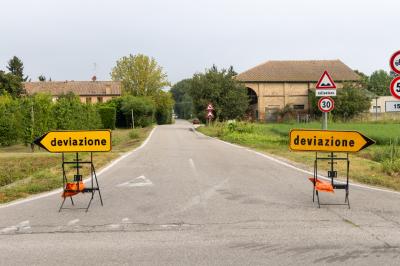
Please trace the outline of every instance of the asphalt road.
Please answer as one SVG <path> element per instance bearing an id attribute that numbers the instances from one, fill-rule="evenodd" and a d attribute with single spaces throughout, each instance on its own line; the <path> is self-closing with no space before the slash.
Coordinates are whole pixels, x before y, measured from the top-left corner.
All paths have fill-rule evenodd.
<path id="1" fill-rule="evenodd" d="M 245 148 L 239 148 L 204 136 L 194 131 L 189 123 L 178 120 L 175 125 L 157 127 L 146 145 L 118 162 L 99 177 L 104 203 L 102 208 L 97 196 L 87 214 L 81 209 L 58 211 L 61 198 L 59 193 L 22 203 L 0 207 L 0 265 L 223 265 L 308 265 L 312 264 L 391 265 L 400 265 L 400 194 L 354 187 L 350 189 L 351 210 L 344 206 L 323 206 L 320 210 L 312 201 L 312 187 L 307 174 L 264 157 Z M 334 195 L 322 194 L 322 202 L 343 202 L 344 194 L 340 191 Z M 76 206 L 84 207 L 89 199 L 89 194 L 76 196 Z"/>

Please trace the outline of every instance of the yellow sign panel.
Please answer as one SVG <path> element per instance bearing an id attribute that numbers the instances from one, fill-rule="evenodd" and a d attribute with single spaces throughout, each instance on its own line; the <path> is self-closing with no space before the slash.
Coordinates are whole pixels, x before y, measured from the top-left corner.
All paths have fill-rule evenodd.
<path id="1" fill-rule="evenodd" d="M 375 143 L 375 141 L 367 137 L 356 131 L 342 131 L 322 130 L 292 129 L 290 135 L 289 148 L 293 151 L 335 152 L 357 152 Z"/>
<path id="2" fill-rule="evenodd" d="M 52 131 L 45 134 L 39 138 L 34 141 L 34 143 L 45 149 L 50 152 L 54 153 L 73 152 L 106 152 L 111 151 L 111 130 L 89 130 L 87 131 Z"/>

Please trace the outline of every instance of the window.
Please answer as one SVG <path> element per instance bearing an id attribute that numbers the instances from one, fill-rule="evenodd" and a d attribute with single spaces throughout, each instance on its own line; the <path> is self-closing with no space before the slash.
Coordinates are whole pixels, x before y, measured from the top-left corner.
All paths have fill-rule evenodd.
<path id="1" fill-rule="evenodd" d="M 92 102 L 92 98 L 90 97 L 86 97 L 86 103 L 91 103 Z"/>
<path id="2" fill-rule="evenodd" d="M 103 103 L 103 97 L 97 97 L 97 102 L 99 103 Z"/>
<path id="3" fill-rule="evenodd" d="M 381 106 L 373 106 L 373 112 L 381 112 Z"/>
<path id="4" fill-rule="evenodd" d="M 293 105 L 293 110 L 304 110 L 304 105 Z"/>

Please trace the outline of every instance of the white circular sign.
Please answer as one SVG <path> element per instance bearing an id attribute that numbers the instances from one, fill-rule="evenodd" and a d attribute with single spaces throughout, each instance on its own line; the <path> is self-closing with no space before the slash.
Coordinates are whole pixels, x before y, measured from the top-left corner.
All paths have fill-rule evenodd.
<path id="1" fill-rule="evenodd" d="M 390 60 L 390 66 L 392 70 L 398 74 L 400 74 L 400 51 L 396 51 L 398 52 L 395 52 L 392 56 Z"/>
<path id="2" fill-rule="evenodd" d="M 390 85 L 390 91 L 392 95 L 392 96 L 398 99 L 400 99 L 400 77 L 397 77 L 393 79 Z"/>
<path id="3" fill-rule="evenodd" d="M 332 98 L 328 97 L 323 97 L 319 99 L 318 104 L 319 109 L 323 112 L 329 112 L 333 110 L 334 108 L 334 100 Z"/>

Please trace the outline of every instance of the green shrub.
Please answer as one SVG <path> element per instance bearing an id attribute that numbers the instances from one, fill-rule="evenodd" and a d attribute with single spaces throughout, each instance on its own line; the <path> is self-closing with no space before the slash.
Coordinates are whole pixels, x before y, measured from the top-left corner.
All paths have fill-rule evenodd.
<path id="1" fill-rule="evenodd" d="M 125 116 L 129 126 L 132 126 L 132 112 L 134 119 L 134 126 L 145 127 L 150 125 L 153 123 L 155 108 L 155 104 L 151 97 L 136 97 L 129 95 L 123 97 L 121 109 Z"/>
<path id="2" fill-rule="evenodd" d="M 132 139 L 138 139 L 140 137 L 139 132 L 139 130 L 137 129 L 132 129 L 129 133 L 129 137 Z"/>
<path id="3" fill-rule="evenodd" d="M 391 175 L 400 175 L 400 159 L 390 160 L 391 159 L 387 159 L 382 162 L 382 170 L 388 174 Z"/>
<path id="4" fill-rule="evenodd" d="M 107 106 L 102 106 L 98 108 L 98 111 L 101 118 L 102 124 L 104 129 L 115 129 L 116 121 L 116 109 L 115 107 Z"/>
<path id="5" fill-rule="evenodd" d="M 154 98 L 156 106 L 155 119 L 156 117 L 157 124 L 171 124 L 172 122 L 172 113 L 174 102 L 171 94 L 172 93 L 160 91 Z"/>
<path id="6" fill-rule="evenodd" d="M 22 133 L 22 129 L 20 123 L 20 113 L 18 109 L 18 101 L 13 99 L 8 96 L 0 96 L 0 145 L 5 146 L 11 145 L 17 143 L 19 137 Z"/>

